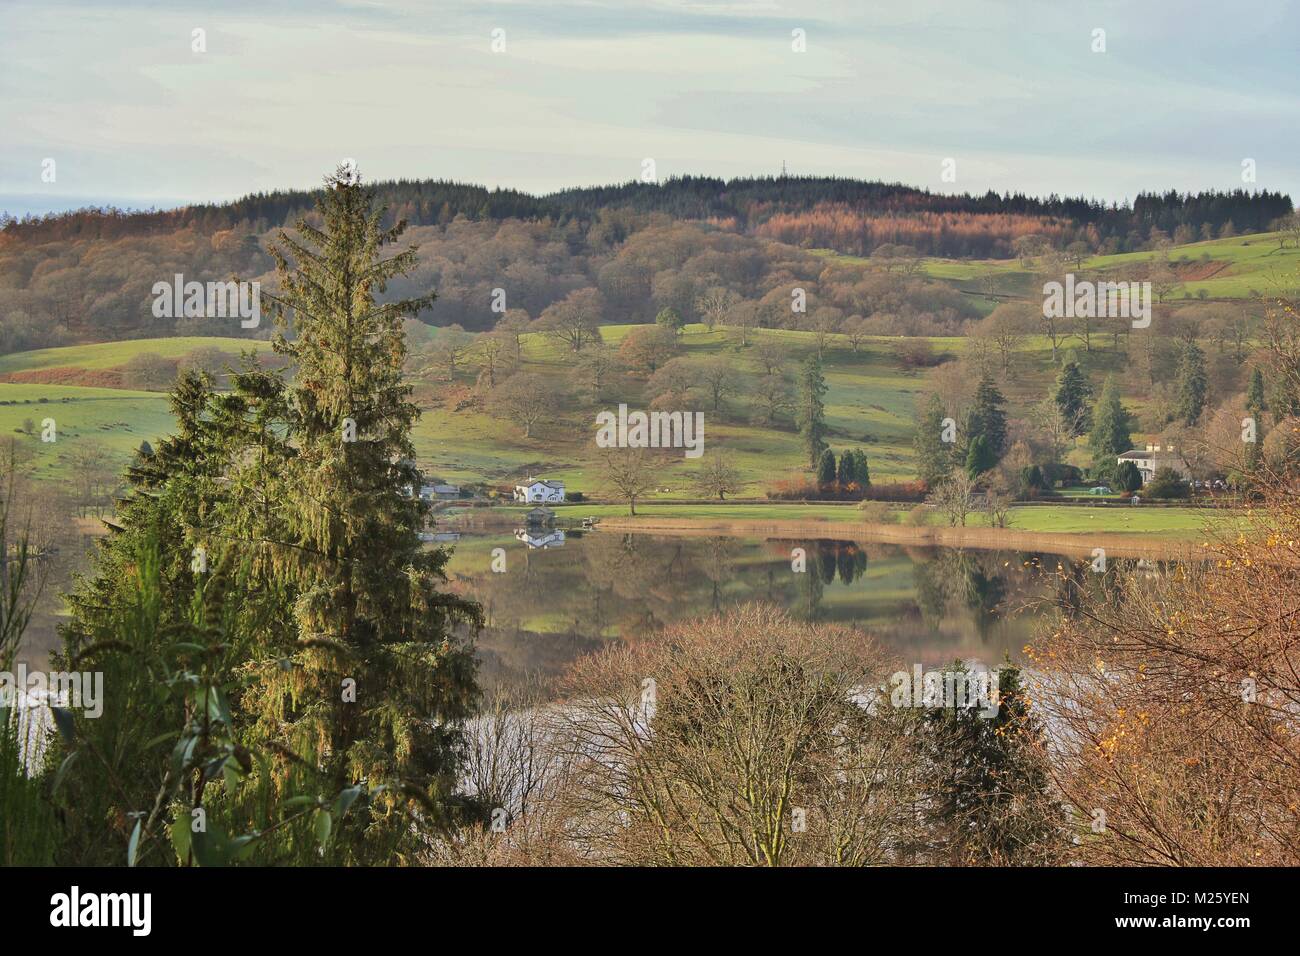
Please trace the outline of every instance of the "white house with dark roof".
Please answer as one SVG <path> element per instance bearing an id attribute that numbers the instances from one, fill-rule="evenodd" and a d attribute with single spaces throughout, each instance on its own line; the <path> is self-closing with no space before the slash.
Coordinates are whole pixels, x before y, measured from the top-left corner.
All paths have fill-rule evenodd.
<path id="1" fill-rule="evenodd" d="M 1174 445 L 1164 445 L 1147 443 L 1145 451 L 1133 449 L 1117 457 L 1117 463 L 1132 461 L 1138 470 L 1145 486 L 1159 469 L 1167 467 L 1172 469 L 1184 479 L 1190 479 L 1191 473 L 1184 458 L 1176 452 Z"/>
<path id="2" fill-rule="evenodd" d="M 544 503 L 564 502 L 565 498 L 565 486 L 563 481 L 530 478 L 525 481 L 516 485 L 514 491 L 514 499 L 518 501 Z"/>

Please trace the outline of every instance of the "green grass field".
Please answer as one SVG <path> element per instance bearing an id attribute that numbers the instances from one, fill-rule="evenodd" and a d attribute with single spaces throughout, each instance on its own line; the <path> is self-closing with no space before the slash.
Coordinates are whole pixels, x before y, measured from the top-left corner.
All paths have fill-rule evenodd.
<path id="1" fill-rule="evenodd" d="M 427 408 L 415 430 L 416 449 L 426 470 L 452 481 L 505 481 L 531 473 L 564 480 L 571 488 L 592 488 L 595 481 L 595 410 L 568 409 L 560 420 L 525 438 L 520 428 L 482 412 Z M 920 376 L 903 373 L 893 359 L 885 339 L 868 342 L 856 355 L 838 335 L 824 361 L 828 392 L 824 403 L 834 449 L 861 448 L 868 456 L 874 480 L 898 480 L 913 477 L 911 434 L 915 403 L 923 382 Z M 800 467 L 799 437 L 791 425 L 781 430 L 747 423 L 748 409 L 743 401 L 733 401 L 720 417 L 705 409 L 705 448 L 726 447 L 745 484 L 744 495 L 759 495 L 770 482 L 795 475 Z M 810 333 L 762 330 L 750 336 L 750 346 L 742 348 L 734 331 L 708 331 L 702 326 L 688 326 L 681 338 L 681 354 L 687 357 L 723 356 L 745 368 L 751 367 L 754 342 L 778 336 L 788 349 L 792 368 L 816 348 Z M 524 338 L 525 370 L 567 377 L 569 357 L 540 336 L 530 335 Z M 668 496 L 686 496 L 696 462 L 673 457 L 664 470 L 662 487 Z M 620 397 L 633 409 L 649 407 L 643 377 L 630 377 L 628 390 Z M 602 330 L 607 342 L 614 347 L 636 326 L 610 326 Z M 936 348 L 953 352 L 959 340 L 935 339 Z"/>
<path id="2" fill-rule="evenodd" d="M 1058 505 L 1013 507 L 1009 526 L 1010 530 L 1052 533 L 1127 533 L 1192 539 L 1208 528 L 1229 527 L 1241 520 L 1236 514 L 1202 509 L 1116 506 L 1095 508 Z M 639 504 L 636 511 L 640 517 L 693 518 L 705 521 L 806 521 L 843 525 L 862 524 L 865 520 L 863 513 L 853 506 L 752 504 Z M 588 516 L 602 518 L 627 517 L 627 505 L 573 503 L 558 509 L 559 516 L 568 520 L 579 520 Z M 912 506 L 898 505 L 887 515 L 890 523 L 901 523 Z M 971 514 L 966 524 L 972 527 L 986 527 L 988 523 L 984 515 Z M 523 515 L 527 508 L 510 506 L 507 510 Z M 942 519 L 933 513 L 928 524 L 939 525 Z"/>
<path id="3" fill-rule="evenodd" d="M 418 459 L 427 474 L 459 483 L 507 483 L 530 474 L 564 480 L 571 489 L 597 491 L 595 409 L 570 402 L 556 418 L 525 438 L 521 427 L 474 408 L 455 411 L 439 401 L 427 401 L 413 434 Z M 914 478 L 912 435 L 915 406 L 925 384 L 921 373 L 904 371 L 893 357 L 893 338 L 867 338 L 856 353 L 844 336 L 832 336 L 823 360 L 828 392 L 824 399 L 830 444 L 837 454 L 851 447 L 866 453 L 875 483 Z M 51 404 L 59 404 L 59 437 L 72 440 L 91 434 L 124 460 L 143 438 L 152 441 L 168 430 L 169 417 L 163 393 L 57 385 L 0 383 L 0 415 L 0 434 L 12 434 L 29 418 L 39 424 Z M 791 423 L 778 428 L 752 424 L 748 401 L 741 395 L 728 401 L 720 416 L 705 408 L 705 448 L 725 448 L 744 482 L 739 497 L 761 497 L 774 482 L 804 476 L 799 438 Z M 150 339 L 20 353 L 4 357 L 0 370 L 15 372 L 55 367 L 114 368 L 147 351 L 176 358 L 204 345 L 234 352 L 250 340 L 208 338 Z M 680 354 L 688 358 L 721 357 L 753 372 L 755 345 L 765 340 L 780 340 L 792 372 L 816 347 L 812 333 L 758 329 L 743 348 L 735 330 L 709 331 L 702 326 L 688 326 L 680 338 Z M 1055 375 L 1049 342 L 1042 336 L 1026 337 L 1014 373 L 1003 386 L 1014 415 L 1045 395 Z M 543 336 L 532 334 L 523 337 L 524 368 L 569 383 L 571 357 Z M 692 497 L 691 478 L 699 463 L 677 456 L 667 457 L 659 488 L 663 497 Z M 633 409 L 649 407 L 644 375 L 629 375 L 617 398 Z M 60 450 L 33 441 L 40 475 L 63 475 Z M 1096 350 L 1089 360 L 1095 376 L 1117 368 L 1122 356 Z M 968 344 L 962 337 L 930 338 L 936 353 L 960 356 Z M 606 326 L 601 333 L 613 348 L 637 326 Z M 472 385 L 472 368 L 459 376 L 457 385 Z M 611 397 L 600 408 L 617 405 Z"/>
<path id="4" fill-rule="evenodd" d="M 474 408 L 455 411 L 437 400 L 427 402 L 413 435 L 419 461 L 428 474 L 460 483 L 506 483 L 530 474 L 564 480 L 572 490 L 597 491 L 594 408 L 571 403 L 526 439 L 521 428 Z M 837 453 L 853 447 L 866 453 L 876 483 L 914 478 L 911 438 L 915 405 L 925 383 L 922 374 L 902 370 L 892 354 L 892 338 L 868 338 L 855 353 L 843 336 L 832 336 L 823 364 L 829 389 L 825 402 L 830 444 Z M 62 442 L 94 435 L 124 459 L 143 439 L 153 440 L 168 430 L 169 418 L 164 397 L 158 393 L 48 385 L 0 384 L 0 434 L 12 434 L 29 418 L 39 423 L 54 406 Z M 1174 292 L 1174 301 L 1203 288 L 1214 298 L 1242 298 L 1270 289 L 1269 282 L 1300 281 L 1300 249 L 1280 247 L 1276 236 L 1267 234 L 1186 245 L 1171 250 L 1170 261 L 1190 263 L 1207 276 Z M 752 424 L 750 402 L 738 396 L 718 415 L 706 408 L 705 449 L 725 448 L 744 482 L 739 497 L 760 497 L 773 482 L 803 475 L 799 438 L 792 425 L 776 428 Z M 234 353 L 250 347 L 265 351 L 267 342 L 250 339 L 190 337 L 138 340 L 32 351 L 0 357 L 0 374 L 62 367 L 98 370 L 119 367 L 146 351 L 174 359 L 205 346 Z M 742 348 L 737 331 L 688 326 L 680 338 L 682 355 L 693 358 L 720 356 L 749 371 L 755 370 L 754 343 L 776 337 L 785 346 L 791 371 L 816 348 L 812 333 L 759 329 Z M 1046 336 L 1025 337 L 1004 387 L 1011 415 L 1021 415 L 1048 392 L 1056 373 Z M 929 274 L 973 293 L 981 292 L 979 277 L 994 270 L 1004 294 L 1034 295 L 1039 279 L 1015 261 L 930 260 L 924 265 Z M 571 356 L 540 334 L 523 337 L 524 368 L 572 384 Z M 673 456 L 666 460 L 659 491 L 665 497 L 688 497 L 696 462 Z M 1094 380 L 1124 369 L 1124 354 L 1111 350 L 1108 338 L 1098 337 L 1087 361 Z M 633 409 L 648 407 L 644 376 L 632 374 L 602 409 L 624 401 Z M 1089 258 L 1083 269 L 1118 273 L 1128 264 L 1151 259 L 1150 252 Z M 36 447 L 38 474 L 63 475 L 61 448 Z M 936 353 L 960 356 L 968 346 L 966 338 L 930 338 Z M 620 325 L 603 328 L 605 342 L 614 348 L 637 326 Z M 459 375 L 457 385 L 473 385 L 472 368 Z M 1128 396 L 1129 409 L 1141 412 L 1144 402 Z"/>
<path id="5" fill-rule="evenodd" d="M 1186 244 L 1169 249 L 1169 260 L 1174 267 L 1189 272 L 1166 301 L 1172 305 L 1183 299 L 1194 300 L 1202 291 L 1211 300 L 1258 298 L 1300 288 L 1300 249 L 1290 242 L 1282 248 L 1280 233 L 1267 233 Z M 928 259 L 922 267 L 923 273 L 934 279 L 945 281 L 966 292 L 982 293 L 981 277 L 992 273 L 996 278 L 995 291 L 1004 296 L 1027 297 L 1041 294 L 1041 279 L 1027 270 L 1016 260 L 964 260 Z M 1116 280 L 1125 278 L 1135 264 L 1147 265 L 1158 253 L 1146 251 L 1105 256 L 1092 256 L 1083 261 L 1078 272 L 1101 272 Z M 838 261 L 860 263 L 868 261 L 860 257 L 842 256 L 827 249 L 817 253 Z M 1208 257 L 1208 264 L 1202 265 L 1202 257 Z"/>
<path id="6" fill-rule="evenodd" d="M 522 429 L 480 411 L 427 408 L 414 433 L 420 460 L 429 472 L 457 482 L 506 481 L 529 474 L 560 479 L 574 489 L 592 489 L 596 483 L 595 409 L 568 408 L 558 421 L 525 438 Z M 831 336 L 823 363 L 828 392 L 824 399 L 830 444 L 837 454 L 848 448 L 862 449 L 869 459 L 873 482 L 911 480 L 915 475 L 912 441 L 916 403 L 924 390 L 924 374 L 902 370 L 891 351 L 896 340 L 886 337 L 867 338 L 856 353 L 845 336 Z M 706 448 L 725 447 L 745 484 L 738 497 L 761 497 L 772 483 L 803 474 L 799 438 L 792 425 L 778 429 L 750 424 L 748 404 L 742 399 L 730 401 L 722 418 L 705 409 Z M 735 330 L 710 331 L 693 324 L 680 336 L 681 353 L 685 358 L 723 356 L 743 369 L 753 369 L 755 344 L 775 338 L 785 346 L 792 371 L 816 349 L 813 333 L 784 330 L 757 330 L 743 348 Z M 1047 337 L 1027 335 L 1017 355 L 1014 372 L 1002 386 L 1009 403 L 1009 413 L 1017 415 L 1046 395 L 1056 374 Z M 526 370 L 563 378 L 569 375 L 568 356 L 539 335 L 527 335 L 522 343 Z M 664 470 L 661 487 L 666 497 L 690 497 L 690 477 L 697 463 L 673 457 Z M 1097 344 L 1088 361 L 1095 378 L 1120 370 L 1123 356 Z M 646 408 L 652 396 L 645 394 L 644 376 L 632 376 L 620 397 L 631 409 Z M 929 339 L 937 354 L 962 355 L 968 343 L 961 337 L 934 337 Z M 605 340 L 614 347 L 637 326 L 605 326 Z M 1142 402 L 1129 400 L 1130 410 L 1140 410 Z M 599 407 L 615 407 L 612 399 Z"/>
<path id="7" fill-rule="evenodd" d="M 214 348 L 234 354 L 252 348 L 261 352 L 270 351 L 270 342 L 248 338 L 212 337 L 174 337 L 124 341 L 44 349 L 0 356 L 0 373 L 37 370 L 48 368 L 72 367 L 90 370 L 114 368 L 123 365 L 139 354 L 148 352 L 170 359 L 180 358 L 199 348 Z"/>
<path id="8" fill-rule="evenodd" d="M 153 442 L 172 431 L 173 421 L 166 395 L 162 393 L 85 387 L 0 383 L 0 435 L 13 436 L 32 457 L 32 474 L 37 480 L 70 478 L 68 453 L 80 442 L 92 440 L 101 443 L 120 463 L 124 463 L 143 440 Z M 41 441 L 43 422 L 53 419 L 55 441 Z M 29 437 L 21 431 L 27 420 L 35 425 L 35 434 Z"/>

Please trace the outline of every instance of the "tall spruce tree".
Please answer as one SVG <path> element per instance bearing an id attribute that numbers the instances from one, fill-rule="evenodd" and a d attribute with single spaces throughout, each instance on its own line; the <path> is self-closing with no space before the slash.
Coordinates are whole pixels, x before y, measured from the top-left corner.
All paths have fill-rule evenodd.
<path id="1" fill-rule="evenodd" d="M 970 477 L 976 478 L 994 467 L 997 463 L 997 458 L 993 453 L 987 438 L 983 435 L 976 435 L 968 444 L 967 455 L 965 461 L 965 468 Z"/>
<path id="2" fill-rule="evenodd" d="M 287 391 L 289 453 L 270 484 L 276 505 L 270 548 L 272 574 L 294 583 L 289 626 L 279 641 L 263 647 L 254 667 L 258 680 L 247 696 L 262 732 L 320 767 L 331 785 L 392 780 L 394 795 L 359 827 L 343 857 L 364 859 L 363 847 L 390 854 L 410 839 L 410 822 L 388 812 L 406 794 L 420 801 L 426 814 L 444 806 L 456 782 L 462 721 L 470 715 L 477 693 L 471 648 L 454 633 L 458 625 L 480 625 L 479 607 L 442 592 L 446 552 L 424 549 L 419 540 L 428 509 L 414 492 L 420 484 L 410 433 L 418 412 L 401 374 L 406 351 L 402 322 L 433 303 L 434 295 L 380 301 L 389 280 L 407 273 L 416 263 L 414 247 L 384 257 L 406 228 L 403 221 L 387 229 L 371 195 L 349 171 L 339 169 L 318 204 L 321 226 L 300 220 L 295 238 L 282 231 L 274 249 L 281 290 L 271 299 L 277 330 L 272 347 L 290 360 L 296 374 Z"/>
<path id="3" fill-rule="evenodd" d="M 841 455 L 837 467 L 836 479 L 842 487 L 856 481 L 856 459 L 854 450 L 846 449 Z"/>
<path id="4" fill-rule="evenodd" d="M 1075 437 L 1087 433 L 1090 428 L 1090 403 L 1092 396 L 1092 387 L 1076 359 L 1068 358 L 1057 378 L 1055 392 L 1053 398 L 1067 426 L 1070 436 Z"/>
<path id="5" fill-rule="evenodd" d="M 918 475 L 930 488 L 934 488 L 951 474 L 954 461 L 954 443 L 944 441 L 944 427 L 945 412 L 942 402 L 937 394 L 930 394 L 922 408 L 913 439 Z"/>
<path id="6" fill-rule="evenodd" d="M 1262 458 L 1262 445 L 1265 435 L 1264 413 L 1268 410 L 1268 405 L 1263 377 L 1260 369 L 1256 366 L 1252 371 L 1246 393 L 1246 408 L 1249 415 L 1254 419 L 1255 429 L 1255 442 L 1246 444 L 1243 464 L 1247 472 L 1254 472 L 1258 467 Z"/>
<path id="7" fill-rule="evenodd" d="M 822 453 L 817 464 L 817 481 L 820 486 L 827 486 L 834 484 L 837 479 L 837 468 L 836 461 L 833 451 L 827 447 Z"/>
<path id="8" fill-rule="evenodd" d="M 854 480 L 864 489 L 870 487 L 871 483 L 869 464 L 867 457 L 864 451 L 859 449 L 854 452 L 855 472 Z"/>
<path id="9" fill-rule="evenodd" d="M 1208 395 L 1208 379 L 1204 354 L 1195 342 L 1188 342 L 1184 346 L 1177 373 L 1176 419 L 1185 425 L 1194 426 L 1200 420 Z"/>
<path id="10" fill-rule="evenodd" d="M 1131 436 L 1129 422 L 1129 414 L 1122 405 L 1118 387 L 1113 377 L 1107 377 L 1093 412 L 1093 425 L 1089 441 L 1093 453 L 1095 466 L 1109 474 L 1118 456 L 1131 449 Z"/>
<path id="11" fill-rule="evenodd" d="M 1268 408 L 1264 382 L 1261 370 L 1256 366 L 1252 371 L 1246 393 L 1246 407 L 1248 411 L 1256 420 L 1257 428 L 1262 429 L 1262 420 L 1263 414 Z"/>
<path id="12" fill-rule="evenodd" d="M 981 378 L 970 410 L 966 419 L 965 436 L 968 444 L 983 435 L 995 462 L 1000 459 L 1006 447 L 1007 426 L 1006 422 L 1005 399 L 990 376 L 986 375 Z"/>
<path id="13" fill-rule="evenodd" d="M 271 299 L 278 330 L 273 347 L 292 361 L 293 378 L 259 367 L 251 353 L 220 395 L 203 375 L 185 374 L 172 394 L 176 433 L 138 454 L 129 472 L 131 495 L 119 506 L 115 532 L 100 544 L 92 572 L 72 594 L 63 655 L 71 664 L 92 652 L 114 688 L 103 719 L 83 722 L 70 749 L 94 751 L 65 782 L 67 862 L 120 863 L 122 853 L 103 823 L 156 807 L 144 838 L 152 849 L 169 803 L 155 794 L 195 774 L 180 805 L 204 805 L 212 825 L 204 843 L 185 850 L 219 860 L 217 833 L 254 833 L 240 852 L 265 862 L 392 863 L 407 859 L 423 845 L 420 829 L 437 825 L 454 811 L 464 722 L 478 696 L 469 637 L 482 620 L 478 606 L 443 592 L 446 553 L 420 544 L 427 508 L 418 498 L 410 430 L 417 414 L 402 378 L 404 321 L 433 298 L 381 301 L 386 283 L 414 264 L 413 249 L 384 257 L 405 226 L 388 227 L 357 180 L 341 172 L 327 181 L 317 224 L 300 222 L 296 239 L 282 233 L 276 253 L 281 291 Z M 231 738 L 208 757 L 230 770 L 229 758 L 244 754 L 223 788 L 208 784 L 212 765 L 193 763 L 214 738 L 194 731 L 203 708 L 174 690 L 178 678 L 159 675 L 206 642 L 215 656 L 199 656 L 206 679 L 225 681 L 218 715 Z M 287 818 L 276 808 L 286 796 L 320 802 Z M 196 749 L 168 757 L 177 726 Z"/>
<path id="14" fill-rule="evenodd" d="M 800 384 L 799 427 L 802 445 L 810 468 L 816 468 L 827 445 L 825 438 L 827 432 L 823 399 L 827 391 L 820 357 L 813 353 L 803 365 Z"/>

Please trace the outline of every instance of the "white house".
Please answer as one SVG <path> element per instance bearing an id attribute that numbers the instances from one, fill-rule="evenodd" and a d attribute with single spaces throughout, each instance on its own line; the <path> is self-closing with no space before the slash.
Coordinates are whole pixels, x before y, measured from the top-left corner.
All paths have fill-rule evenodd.
<path id="1" fill-rule="evenodd" d="M 514 499 L 518 501 L 552 503 L 565 501 L 565 488 L 564 481 L 529 478 L 524 483 L 516 484 L 514 491 Z"/>
<path id="2" fill-rule="evenodd" d="M 1190 479 L 1190 471 L 1184 458 L 1177 453 L 1174 445 L 1147 444 L 1145 451 L 1135 449 L 1118 456 L 1117 463 L 1132 461 L 1138 469 L 1144 485 L 1151 480 L 1157 470 L 1167 467 L 1172 469 L 1185 479 Z"/>

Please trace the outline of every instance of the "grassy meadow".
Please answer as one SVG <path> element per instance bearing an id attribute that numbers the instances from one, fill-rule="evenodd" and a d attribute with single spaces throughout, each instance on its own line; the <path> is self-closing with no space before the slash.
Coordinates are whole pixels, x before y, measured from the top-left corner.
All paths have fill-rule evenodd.
<path id="1" fill-rule="evenodd" d="M 412 376 L 423 413 L 413 433 L 419 462 L 427 473 L 448 481 L 503 483 L 531 474 L 564 480 L 571 490 L 598 493 L 595 411 L 626 402 L 631 409 L 648 408 L 647 375 L 632 371 L 596 405 L 569 398 L 551 421 L 538 425 L 528 438 L 515 423 L 494 417 L 477 404 L 454 410 L 453 393 L 468 394 L 477 370 L 466 366 L 452 383 Z M 845 336 L 831 335 L 824 356 L 828 441 L 837 454 L 851 448 L 865 451 L 875 483 L 912 479 L 916 475 L 911 444 L 915 406 L 924 389 L 924 372 L 903 369 L 892 352 L 897 339 L 871 336 L 855 351 Z M 91 437 L 124 462 L 143 439 L 152 441 L 168 431 L 171 421 L 164 393 L 157 391 L 0 381 L 0 434 L 14 435 L 31 447 L 37 477 L 66 478 L 70 444 Z M 1173 304 L 1202 290 L 1213 299 L 1240 299 L 1295 284 L 1300 271 L 1300 249 L 1280 247 L 1277 234 L 1266 234 L 1189 244 L 1170 250 L 1170 259 L 1185 281 L 1172 295 Z M 725 448 L 744 483 L 737 497 L 761 497 L 772 483 L 804 474 L 799 438 L 792 424 L 775 427 L 753 424 L 749 399 L 741 395 L 728 399 L 719 415 L 705 407 L 705 450 Z M 0 378 L 18 374 L 29 380 L 48 372 L 119 370 L 143 353 L 176 360 L 199 348 L 216 348 L 233 354 L 250 347 L 266 351 L 269 343 L 253 339 L 183 337 L 155 338 L 39 350 L 0 356 Z M 738 330 L 691 325 L 682 330 L 678 354 L 688 358 L 723 357 L 749 376 L 756 372 L 755 344 L 779 340 L 792 373 L 817 346 L 813 332 L 755 329 L 742 347 Z M 965 261 L 935 259 L 922 267 L 931 277 L 949 282 L 986 304 L 984 275 L 995 272 L 999 295 L 1034 295 L 1040 280 L 1015 260 Z M 1048 338 L 1032 334 L 1023 339 L 1002 387 L 1013 417 L 1047 395 L 1056 374 Z M 541 374 L 572 390 L 572 354 L 539 333 L 522 336 L 523 371 Z M 689 497 L 696 461 L 669 455 L 655 497 Z M 1125 354 L 1112 350 L 1110 336 L 1098 334 L 1086 359 L 1093 381 L 1124 370 Z M 1086 533 L 1095 517 L 1085 508 L 1060 517 L 1040 507 L 1023 516 L 1025 529 L 1040 521 Z M 1081 270 L 1121 276 L 1126 266 L 1151 260 L 1153 252 L 1091 257 Z M 969 345 L 964 337 L 933 337 L 928 340 L 938 355 L 961 356 Z M 606 325 L 603 340 L 615 349 L 638 325 Z M 57 421 L 58 443 L 39 441 L 39 426 L 49 416 Z M 1130 395 L 1124 400 L 1131 411 L 1140 412 L 1145 403 Z M 38 426 L 36 438 L 21 433 L 28 419 Z M 1072 340 L 1064 348 L 1083 348 Z"/>
<path id="2" fill-rule="evenodd" d="M 0 374 L 55 368 L 77 368 L 89 370 L 99 370 L 121 367 L 142 353 L 152 353 L 167 359 L 178 359 L 197 349 L 213 348 L 236 355 L 241 351 L 252 348 L 262 352 L 270 351 L 269 341 L 247 338 L 188 336 L 120 341 L 35 350 L 0 356 Z"/>
<path id="3" fill-rule="evenodd" d="M 418 461 L 427 473 L 448 481 L 505 483 L 530 474 L 563 479 L 571 490 L 597 492 L 595 408 L 570 400 L 553 421 L 536 426 L 530 438 L 513 422 L 494 417 L 478 406 L 456 410 L 436 396 L 450 385 L 471 387 L 474 369 L 459 372 L 455 384 L 413 377 L 423 413 L 413 432 Z M 874 336 L 863 341 L 856 353 L 845 336 L 830 335 L 823 360 L 828 391 L 825 402 L 830 444 L 837 454 L 851 447 L 865 451 L 875 483 L 915 478 L 912 444 L 914 409 L 924 389 L 924 373 L 902 369 L 891 351 L 896 339 Z M 153 441 L 170 429 L 171 420 L 164 392 L 0 381 L 0 434 L 15 434 L 33 449 L 38 477 L 66 477 L 66 445 L 91 435 L 124 461 L 142 440 Z M 744 483 L 737 497 L 761 497 L 773 482 L 804 474 L 799 436 L 790 422 L 777 428 L 752 423 L 747 399 L 742 395 L 728 399 L 720 416 L 705 408 L 705 449 L 725 448 Z M 265 350 L 266 343 L 217 337 L 138 340 L 19 353 L 0 358 L 0 374 L 57 368 L 112 369 L 146 352 L 176 359 L 203 345 L 233 353 L 250 344 Z M 792 372 L 817 348 L 813 333 L 787 330 L 754 330 L 743 347 L 737 330 L 690 325 L 681 333 L 679 355 L 690 358 L 723 357 L 747 372 L 755 370 L 754 347 L 763 340 L 780 340 Z M 1011 415 L 1042 399 L 1056 376 L 1047 337 L 1027 336 L 1003 387 Z M 523 370 L 553 378 L 557 384 L 572 384 L 571 354 L 540 334 L 527 334 L 522 341 Z M 666 457 L 658 494 L 664 497 L 691 496 L 691 476 L 699 462 L 675 455 Z M 613 408 L 622 400 L 632 409 L 649 407 L 645 375 L 630 374 L 598 408 Z M 38 425 L 46 416 L 56 419 L 60 445 L 17 434 L 27 419 Z M 1120 368 L 1123 356 L 1096 345 L 1088 360 L 1095 377 Z M 968 343 L 961 337 L 930 337 L 935 353 L 960 356 Z M 603 341 L 615 348 L 637 325 L 604 326 Z"/>
<path id="4" fill-rule="evenodd" d="M 1078 507 L 1063 505 L 1032 505 L 1012 508 L 1008 527 L 1015 531 L 1081 534 L 1122 534 L 1189 539 L 1205 531 L 1234 527 L 1241 519 L 1233 513 L 1204 509 L 1145 506 Z M 804 504 L 773 505 L 757 503 L 717 504 L 637 504 L 638 518 L 686 518 L 707 521 L 762 522 L 811 522 L 842 526 L 866 523 L 866 516 L 855 506 Z M 626 504 L 576 504 L 560 508 L 559 516 L 574 521 L 590 516 L 604 519 L 625 518 L 629 514 Z M 871 521 L 902 525 L 912 505 L 899 505 L 883 516 L 873 515 Z M 988 518 L 982 514 L 970 514 L 966 522 L 969 527 L 988 527 Z M 507 510 L 521 519 L 527 508 L 510 506 Z M 927 524 L 936 526 L 941 523 L 938 515 L 930 514 Z"/>
<path id="5" fill-rule="evenodd" d="M 115 460 L 124 465 L 143 440 L 153 442 L 172 431 L 173 421 L 166 394 L 162 391 L 0 381 L 0 435 L 15 436 L 24 452 L 30 454 L 33 478 L 63 480 L 71 477 L 71 453 L 79 442 L 91 440 L 100 443 Z M 270 343 L 246 339 L 203 337 L 181 337 L 137 340 L 45 349 L 0 356 L 0 375 L 56 369 L 105 370 L 119 368 L 138 355 L 149 353 L 176 360 L 199 348 L 215 348 L 234 354 L 250 347 L 266 352 Z M 42 422 L 54 419 L 54 442 L 41 441 Z M 35 427 L 32 435 L 26 434 L 23 426 L 29 422 Z"/>
<path id="6" fill-rule="evenodd" d="M 564 408 L 556 421 L 536 428 L 528 439 L 520 428 L 475 409 L 456 410 L 427 406 L 414 432 L 419 459 L 429 472 L 451 481 L 502 481 L 529 474 L 564 480 L 572 490 L 592 489 L 596 483 L 595 408 Z M 869 337 L 854 351 L 845 335 L 831 335 L 822 360 L 828 391 L 824 399 L 830 444 L 837 454 L 850 447 L 866 452 L 874 482 L 911 480 L 916 476 L 912 440 L 916 404 L 925 390 L 924 372 L 904 370 L 893 355 L 894 337 Z M 728 401 L 721 417 L 697 404 L 705 413 L 705 449 L 725 448 L 744 482 L 738 497 L 760 497 L 771 483 L 804 473 L 799 437 L 791 423 L 779 428 L 750 424 L 747 400 L 742 396 Z M 813 332 L 763 329 L 751 332 L 744 347 L 737 330 L 688 325 L 681 334 L 679 355 L 690 358 L 723 356 L 748 373 L 755 369 L 754 348 L 759 341 L 781 341 L 792 373 L 817 348 Z M 999 383 L 1009 401 L 1008 413 L 1017 414 L 1046 395 L 1057 375 L 1048 338 L 1031 334 L 1023 340 L 1006 381 Z M 568 381 L 572 357 L 543 336 L 530 334 L 523 339 L 524 370 Z M 663 497 L 689 496 L 691 474 L 699 463 L 674 456 L 667 459 L 660 488 Z M 632 409 L 647 408 L 652 396 L 646 393 L 644 376 L 630 375 L 614 397 L 600 403 L 599 408 L 615 408 L 623 400 Z M 1099 336 L 1087 361 L 1095 377 L 1122 370 L 1123 355 L 1112 352 Z M 960 356 L 968 345 L 962 337 L 930 337 L 936 355 Z M 603 339 L 615 348 L 637 325 L 604 326 Z M 1143 403 L 1129 399 L 1130 410 L 1138 410 Z M 469 385 L 474 377 L 466 372 L 462 384 Z"/>
<path id="7" fill-rule="evenodd" d="M 1295 289 L 1300 281 L 1300 248 L 1277 232 L 1190 243 L 1171 248 L 1167 254 L 1179 282 L 1167 304 L 1184 299 L 1194 302 L 1202 292 L 1210 300 L 1250 299 Z M 925 259 L 920 272 L 971 294 L 986 312 L 993 305 L 983 298 L 985 276 L 993 274 L 996 294 L 1008 297 L 1030 297 L 1041 295 L 1042 277 L 1028 270 L 1017 260 Z M 1076 273 L 1097 273 L 1116 281 L 1133 277 L 1134 265 L 1146 266 L 1160 255 L 1152 250 L 1122 254 L 1085 257 Z M 818 250 L 829 259 L 863 264 L 867 259 Z"/>

